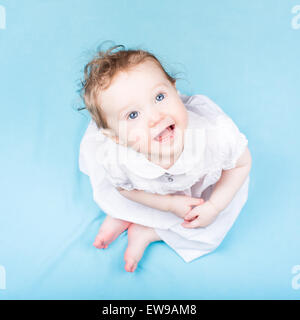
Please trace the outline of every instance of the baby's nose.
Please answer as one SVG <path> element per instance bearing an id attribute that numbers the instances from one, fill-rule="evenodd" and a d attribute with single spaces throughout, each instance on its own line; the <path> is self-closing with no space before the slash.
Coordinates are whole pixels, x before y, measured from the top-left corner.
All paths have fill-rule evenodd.
<path id="1" fill-rule="evenodd" d="M 163 115 L 162 115 L 158 113 L 154 113 L 156 114 L 151 114 L 148 121 L 148 124 L 150 128 L 154 127 L 159 123 L 160 123 L 163 118 Z"/>

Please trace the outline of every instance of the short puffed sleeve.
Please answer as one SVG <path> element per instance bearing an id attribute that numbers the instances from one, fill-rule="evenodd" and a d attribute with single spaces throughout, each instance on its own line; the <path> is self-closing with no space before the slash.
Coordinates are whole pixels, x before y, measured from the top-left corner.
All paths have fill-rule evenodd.
<path id="1" fill-rule="evenodd" d="M 79 161 L 79 167 L 81 171 L 89 176 L 93 187 L 94 187 L 104 179 L 102 178 L 107 178 L 113 186 L 122 188 L 128 190 L 134 189 L 128 177 L 122 168 L 122 166 L 119 162 L 118 154 L 116 144 L 100 132 L 93 120 L 91 120 L 80 144 Z"/>
<path id="2" fill-rule="evenodd" d="M 248 141 L 244 134 L 240 132 L 238 128 L 231 118 L 214 102 L 211 99 L 204 95 L 195 95 L 188 98 L 186 103 L 187 107 L 206 119 L 209 124 L 207 134 L 207 165 L 216 169 L 217 167 L 224 170 L 228 170 L 234 168 L 239 158 L 243 153 L 248 145 Z"/>
<path id="3" fill-rule="evenodd" d="M 216 124 L 217 128 L 216 131 L 216 140 L 217 152 L 219 156 L 221 166 L 223 170 L 228 170 L 236 167 L 236 163 L 243 153 L 248 145 L 248 141 L 245 135 L 241 133 L 237 126 L 229 116 L 223 115 L 218 118 Z"/>

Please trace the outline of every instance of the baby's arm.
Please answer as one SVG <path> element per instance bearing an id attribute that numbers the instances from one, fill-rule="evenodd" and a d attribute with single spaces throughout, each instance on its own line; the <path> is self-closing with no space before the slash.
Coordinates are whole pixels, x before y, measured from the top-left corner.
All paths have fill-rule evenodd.
<path id="1" fill-rule="evenodd" d="M 242 155 L 238 160 L 235 168 L 228 170 L 223 170 L 222 173 L 221 179 L 216 183 L 215 188 L 209 200 L 217 209 L 219 212 L 225 209 L 232 200 L 235 195 L 242 185 L 247 177 L 250 171 L 252 163 L 251 155 L 248 146 L 245 151 Z"/>
<path id="2" fill-rule="evenodd" d="M 248 146 L 245 151 L 238 160 L 235 168 L 228 170 L 223 170 L 220 180 L 216 184 L 212 193 L 209 200 L 205 202 L 202 206 L 197 207 L 190 212 L 185 218 L 187 220 L 191 220 L 197 216 L 199 217 L 189 223 L 185 222 L 181 225 L 188 228 L 204 227 L 212 223 L 219 213 L 224 210 L 231 201 L 246 179 L 250 171 L 252 162 L 250 151 L 249 151 Z"/>
<path id="3" fill-rule="evenodd" d="M 169 211 L 173 213 L 182 218 L 192 209 L 192 206 L 196 206 L 201 204 L 204 202 L 203 199 L 195 198 L 183 195 L 176 195 L 168 194 L 164 195 L 151 193 L 140 190 L 133 190 L 129 191 L 121 188 L 116 189 L 125 197 L 131 200 L 156 209 L 163 211 Z"/>

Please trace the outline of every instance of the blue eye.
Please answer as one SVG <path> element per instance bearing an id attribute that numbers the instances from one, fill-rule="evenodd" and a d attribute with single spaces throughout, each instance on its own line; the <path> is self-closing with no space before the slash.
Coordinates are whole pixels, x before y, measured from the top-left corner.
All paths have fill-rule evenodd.
<path id="1" fill-rule="evenodd" d="M 137 117 L 138 113 L 137 111 L 134 111 L 130 113 L 128 117 L 128 118 L 133 119 L 135 119 Z"/>
<path id="2" fill-rule="evenodd" d="M 156 98 L 159 97 L 164 97 L 164 94 L 161 93 L 157 95 Z M 158 101 L 162 101 L 163 99 L 164 98 L 157 100 Z"/>

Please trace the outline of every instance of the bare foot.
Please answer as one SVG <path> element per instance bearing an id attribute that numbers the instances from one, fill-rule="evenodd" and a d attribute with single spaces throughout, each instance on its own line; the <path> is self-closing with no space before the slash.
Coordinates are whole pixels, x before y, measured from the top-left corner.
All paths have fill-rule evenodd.
<path id="1" fill-rule="evenodd" d="M 132 223 L 128 229 L 128 246 L 125 252 L 124 259 L 126 263 L 125 266 L 125 270 L 128 272 L 133 272 L 136 268 L 138 263 L 142 257 L 145 249 L 152 242 L 156 241 L 160 241 L 162 239 L 158 235 L 153 228 L 147 227 L 137 224 Z"/>
<path id="2" fill-rule="evenodd" d="M 128 228 L 131 223 L 130 222 L 108 216 L 107 216 L 101 226 L 93 244 L 95 247 L 100 249 L 103 248 L 107 248 L 108 245 L 113 241 L 123 232 Z"/>

